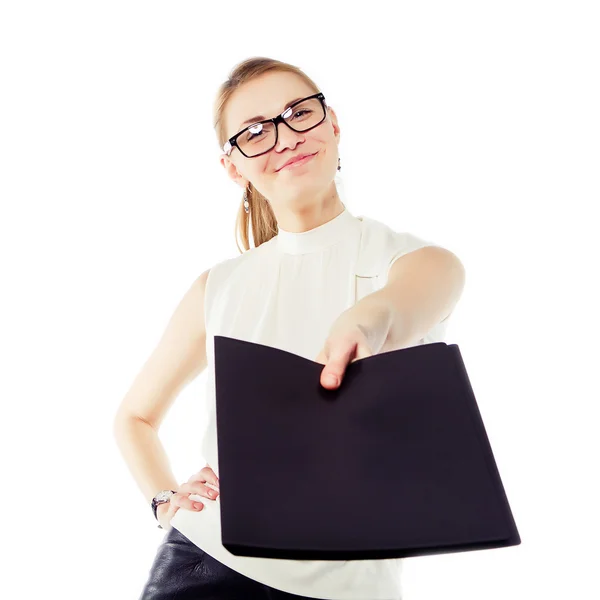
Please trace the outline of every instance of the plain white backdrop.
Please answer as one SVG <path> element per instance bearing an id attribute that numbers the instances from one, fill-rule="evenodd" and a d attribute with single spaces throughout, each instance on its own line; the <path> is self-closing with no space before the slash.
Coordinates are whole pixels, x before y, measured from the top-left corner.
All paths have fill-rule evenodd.
<path id="1" fill-rule="evenodd" d="M 112 435 L 114 413 L 193 279 L 215 263 L 238 255 L 233 232 L 242 190 L 225 175 L 211 121 L 214 93 L 236 63 L 253 55 L 293 62 L 315 80 L 340 118 L 342 198 L 349 210 L 433 241 L 455 252 L 464 263 L 468 280 L 445 339 L 460 347 L 523 544 L 510 548 L 405 559 L 403 574 L 405 600 L 591 599 L 600 597 L 597 576 L 599 524 L 598 437 L 599 370 L 598 219 L 600 151 L 599 20 L 595 3 L 575 1 L 335 2 L 136 2 L 4 2 L 0 9 L 0 176 L 2 475 L 4 566 L 0 587 L 3 598 L 137 599 L 163 534 L 129 473 Z M 181 393 L 159 432 L 178 482 L 206 465 L 200 453 L 206 371 Z"/>

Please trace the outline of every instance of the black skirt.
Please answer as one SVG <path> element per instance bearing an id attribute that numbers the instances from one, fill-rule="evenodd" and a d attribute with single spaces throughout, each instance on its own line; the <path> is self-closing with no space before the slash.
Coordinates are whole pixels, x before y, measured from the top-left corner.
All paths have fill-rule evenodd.
<path id="1" fill-rule="evenodd" d="M 297 595 L 276 589 L 245 576 L 220 562 L 202 550 L 175 528 L 171 527 L 166 533 L 164 538 L 158 549 L 147 580 L 139 600 L 294 600 L 316 600 L 308 597 Z"/>

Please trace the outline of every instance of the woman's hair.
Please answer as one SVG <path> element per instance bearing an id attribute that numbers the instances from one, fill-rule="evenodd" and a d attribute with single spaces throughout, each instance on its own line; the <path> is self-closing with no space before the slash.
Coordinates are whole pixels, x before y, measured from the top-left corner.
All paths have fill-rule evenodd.
<path id="1" fill-rule="evenodd" d="M 316 83 L 297 67 L 288 63 L 264 57 L 252 57 L 236 65 L 230 73 L 228 78 L 219 88 L 214 105 L 213 116 L 213 122 L 221 150 L 227 141 L 224 116 L 228 101 L 234 92 L 246 83 L 267 72 L 272 71 L 292 72 L 302 78 L 317 94 L 320 90 Z M 249 226 L 251 221 L 253 239 L 256 247 L 268 241 L 278 234 L 277 221 L 269 203 L 264 196 L 249 182 L 247 193 L 250 210 L 249 214 L 245 211 L 242 197 L 235 226 L 236 245 L 242 254 L 237 238 L 239 232 L 244 249 L 249 251 Z"/>

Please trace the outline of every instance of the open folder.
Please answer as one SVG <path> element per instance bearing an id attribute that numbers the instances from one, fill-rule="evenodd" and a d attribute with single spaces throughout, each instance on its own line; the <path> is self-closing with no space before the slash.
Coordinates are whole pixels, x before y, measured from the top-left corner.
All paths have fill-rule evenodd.
<path id="1" fill-rule="evenodd" d="M 341 385 L 333 391 L 322 387 L 320 378 L 324 365 L 284 350 L 224 336 L 214 336 L 217 433 L 222 543 L 232 554 L 283 559 L 334 560 L 397 558 L 514 546 L 521 542 L 458 345 L 437 342 L 374 355 L 348 364 Z"/>

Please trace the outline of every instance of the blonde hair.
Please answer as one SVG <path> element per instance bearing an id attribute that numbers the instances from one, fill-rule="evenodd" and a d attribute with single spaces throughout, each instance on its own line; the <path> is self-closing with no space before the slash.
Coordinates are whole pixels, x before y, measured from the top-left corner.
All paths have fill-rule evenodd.
<path id="1" fill-rule="evenodd" d="M 320 90 L 316 83 L 299 68 L 291 64 L 264 57 L 252 57 L 237 64 L 231 71 L 227 80 L 220 85 L 214 105 L 213 114 L 213 123 L 221 150 L 227 141 L 225 129 L 224 114 L 228 102 L 233 93 L 244 84 L 265 73 L 271 71 L 291 72 L 302 78 L 317 94 Z M 247 199 L 249 204 L 250 212 L 246 213 L 242 200 L 239 208 L 235 226 L 235 234 L 236 244 L 240 253 L 250 249 L 249 236 L 249 227 L 251 222 L 253 240 L 256 247 L 278 235 L 278 228 L 276 218 L 268 201 L 250 182 L 247 189 Z M 244 250 L 240 249 L 237 236 L 239 232 Z"/>

